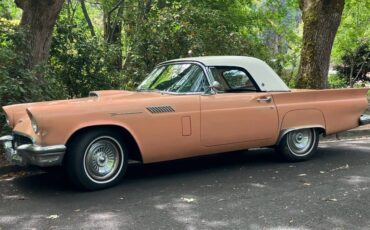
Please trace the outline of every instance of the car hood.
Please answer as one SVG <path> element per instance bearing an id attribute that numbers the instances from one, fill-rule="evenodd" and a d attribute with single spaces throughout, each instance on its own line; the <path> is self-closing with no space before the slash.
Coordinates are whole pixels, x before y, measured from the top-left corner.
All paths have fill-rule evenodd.
<path id="1" fill-rule="evenodd" d="M 19 121 L 28 116 L 27 113 L 46 113 L 55 111 L 60 110 L 72 109 L 73 108 L 78 109 L 89 108 L 101 105 L 103 102 L 104 104 L 115 103 L 117 100 L 121 103 L 130 102 L 158 97 L 162 94 L 151 92 L 141 92 L 118 90 L 106 90 L 104 91 L 94 91 L 90 92 L 89 97 L 74 99 L 61 100 L 41 102 L 18 104 L 13 105 L 5 106 L 3 108 L 9 121 L 11 127 L 14 127 Z"/>

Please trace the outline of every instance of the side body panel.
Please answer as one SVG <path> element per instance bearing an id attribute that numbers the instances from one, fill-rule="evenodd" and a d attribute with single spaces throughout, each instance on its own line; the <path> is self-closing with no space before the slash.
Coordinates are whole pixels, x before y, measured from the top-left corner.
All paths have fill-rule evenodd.
<path id="1" fill-rule="evenodd" d="M 213 146 L 245 142 L 261 141 L 258 144 L 270 145 L 275 140 L 278 133 L 278 115 L 273 100 L 269 101 L 262 101 L 261 99 L 271 98 L 270 94 L 266 93 L 252 93 L 229 93 L 201 96 L 201 142 L 203 146 Z"/>

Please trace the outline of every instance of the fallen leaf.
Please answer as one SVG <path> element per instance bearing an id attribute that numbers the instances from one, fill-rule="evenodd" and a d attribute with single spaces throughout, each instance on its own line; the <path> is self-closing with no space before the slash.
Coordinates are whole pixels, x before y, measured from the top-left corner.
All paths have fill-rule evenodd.
<path id="1" fill-rule="evenodd" d="M 73 211 L 75 212 L 80 212 L 80 209 L 76 209 L 76 210 Z"/>
<path id="2" fill-rule="evenodd" d="M 25 200 L 26 198 L 24 196 L 20 195 L 2 195 L 4 194 L 1 195 L 4 200 Z"/>
<path id="3" fill-rule="evenodd" d="M 331 172 L 344 169 L 348 169 L 349 167 L 349 166 L 347 163 L 346 165 L 336 168 L 335 168 L 329 171 L 331 171 Z"/>
<path id="4" fill-rule="evenodd" d="M 182 200 L 188 203 L 192 203 L 196 201 L 195 200 L 194 198 L 181 198 Z"/>
<path id="5" fill-rule="evenodd" d="M 300 177 L 307 176 L 307 174 L 298 174 L 300 175 L 296 175 Z"/>
<path id="6" fill-rule="evenodd" d="M 251 186 L 261 188 L 267 187 L 265 185 L 258 183 L 250 183 Z"/>
<path id="7" fill-rule="evenodd" d="M 50 215 L 46 218 L 48 219 L 52 219 L 52 220 L 60 218 L 59 217 L 59 215 L 57 215 L 53 214 L 55 215 Z"/>
<path id="8" fill-rule="evenodd" d="M 303 185 L 306 186 L 310 186 L 312 184 L 308 183 L 304 183 Z"/>

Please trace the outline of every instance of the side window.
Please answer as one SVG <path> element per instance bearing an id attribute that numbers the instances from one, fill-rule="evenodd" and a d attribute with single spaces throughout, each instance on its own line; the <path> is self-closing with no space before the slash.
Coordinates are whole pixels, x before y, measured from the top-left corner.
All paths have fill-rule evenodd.
<path id="1" fill-rule="evenodd" d="M 256 87 L 254 82 L 250 78 L 245 71 L 239 68 L 235 67 L 212 67 L 211 69 L 214 79 L 220 83 L 224 92 L 235 92 L 250 91 L 254 91 L 252 92 L 258 91 L 258 88 Z"/>
<path id="2" fill-rule="evenodd" d="M 206 88 L 210 87 L 209 86 L 208 82 L 204 73 L 202 69 L 198 66 L 193 65 L 195 66 L 183 77 L 181 81 L 178 82 L 179 87 L 176 90 L 176 92 L 184 93 L 189 92 L 204 92 Z"/>

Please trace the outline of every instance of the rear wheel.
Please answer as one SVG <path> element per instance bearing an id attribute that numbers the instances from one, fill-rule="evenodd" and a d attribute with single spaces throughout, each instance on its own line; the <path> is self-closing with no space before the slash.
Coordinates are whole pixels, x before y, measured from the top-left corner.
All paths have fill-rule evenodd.
<path id="1" fill-rule="evenodd" d="M 73 139 L 68 147 L 68 152 L 66 158 L 66 169 L 70 178 L 78 187 L 90 190 L 102 189 L 114 185 L 121 180 L 126 170 L 128 162 L 127 154 L 127 150 L 125 146 L 124 141 L 121 136 L 108 130 L 93 130 L 86 133 L 79 135 Z"/>
<path id="2" fill-rule="evenodd" d="M 315 129 L 300 129 L 291 131 L 284 136 L 278 145 L 276 149 L 283 157 L 289 161 L 303 161 L 312 158 L 315 153 L 316 152 L 319 140 L 319 132 Z"/>

